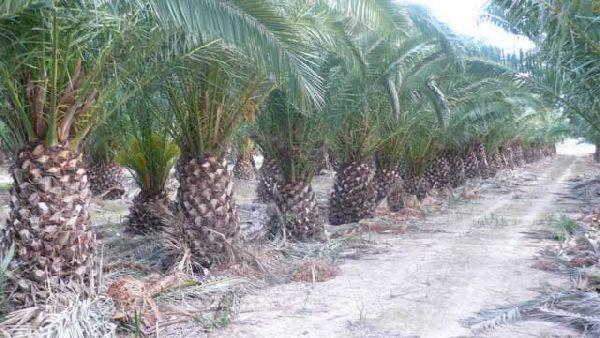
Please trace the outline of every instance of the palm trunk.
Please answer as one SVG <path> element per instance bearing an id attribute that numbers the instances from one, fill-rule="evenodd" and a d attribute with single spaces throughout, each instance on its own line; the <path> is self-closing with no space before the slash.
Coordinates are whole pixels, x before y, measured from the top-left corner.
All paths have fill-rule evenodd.
<path id="1" fill-rule="evenodd" d="M 90 164 L 88 168 L 88 174 L 90 182 L 90 189 L 93 195 L 106 199 L 116 199 L 121 197 L 125 193 L 125 189 L 123 187 L 123 179 L 124 177 L 122 168 L 116 163 L 112 161 L 95 164 Z"/>
<path id="2" fill-rule="evenodd" d="M 227 168 L 227 163 L 224 158 L 218 159 L 212 156 L 206 156 L 202 158 L 181 158 L 180 168 L 180 185 L 178 193 L 178 202 L 180 209 L 188 221 L 185 225 L 186 229 L 183 231 L 187 234 L 192 255 L 208 264 L 217 263 L 232 262 L 230 246 L 234 244 L 239 240 L 240 234 L 237 211 L 233 196 L 233 183 Z"/>
<path id="3" fill-rule="evenodd" d="M 534 146 L 530 146 L 526 148 L 524 152 L 524 156 L 526 163 L 532 163 L 536 161 L 537 159 L 537 154 L 536 150 Z"/>
<path id="4" fill-rule="evenodd" d="M 330 205 L 329 220 L 332 225 L 337 225 L 356 222 L 368 217 L 372 217 L 375 198 L 375 189 L 371 170 L 368 165 L 357 161 L 351 161 L 340 166 L 337 172 L 332 192 L 330 198 Z"/>
<path id="5" fill-rule="evenodd" d="M 235 178 L 246 180 L 253 180 L 256 176 L 255 172 L 254 151 L 254 146 L 248 145 L 244 147 L 240 147 L 237 157 L 236 162 L 233 169 L 233 173 Z"/>
<path id="6" fill-rule="evenodd" d="M 11 169 L 14 185 L 10 193 L 10 213 L 2 238 L 2 251 L 6 250 L 11 244 L 15 246 L 14 271 L 15 282 L 8 284 L 14 287 L 13 304 L 19 307 L 30 306 L 37 302 L 43 302 L 49 294 L 50 288 L 66 284 L 84 284 L 92 275 L 92 264 L 96 246 L 96 237 L 92 229 L 88 209 L 91 195 L 89 189 L 88 178 L 81 153 L 71 151 L 69 143 L 49 148 L 40 144 L 29 144 L 18 153 L 15 165 Z"/>
<path id="7" fill-rule="evenodd" d="M 405 194 L 410 195 L 414 195 L 420 200 L 424 199 L 429 191 L 432 187 L 430 182 L 423 175 L 419 175 L 407 174 L 403 179 L 404 184 L 404 188 Z"/>
<path id="8" fill-rule="evenodd" d="M 405 208 L 404 197 L 406 193 L 403 187 L 403 184 L 398 184 L 391 189 L 388 195 L 387 200 L 388 207 L 390 211 L 397 212 Z"/>
<path id="9" fill-rule="evenodd" d="M 438 154 L 434 160 L 430 164 L 427 168 L 424 174 L 425 178 L 427 179 L 432 188 L 436 189 L 445 187 L 450 184 L 450 166 L 445 154 Z"/>
<path id="10" fill-rule="evenodd" d="M 474 150 L 470 150 L 465 154 L 464 159 L 465 174 L 466 178 L 474 178 L 479 176 L 480 172 L 479 168 L 480 166 L 477 154 Z"/>
<path id="11" fill-rule="evenodd" d="M 259 171 L 259 175 L 258 184 L 256 190 L 258 200 L 264 203 L 268 203 L 272 201 L 274 197 L 274 192 L 276 188 L 277 184 L 280 179 L 279 167 L 274 159 L 269 158 L 265 158 L 261 167 Z"/>
<path id="12" fill-rule="evenodd" d="M 466 179 L 466 175 L 465 164 L 462 158 L 458 154 L 453 152 L 449 156 L 448 160 L 450 169 L 450 186 L 454 188 L 458 187 L 465 183 Z"/>
<path id="13" fill-rule="evenodd" d="M 325 230 L 323 220 L 319 213 L 319 210 L 316 202 L 315 193 L 309 183 L 300 181 L 286 183 L 276 190 L 274 198 L 276 204 L 282 221 L 285 226 L 287 235 L 296 240 L 324 239 Z"/>
<path id="14" fill-rule="evenodd" d="M 525 165 L 525 162 L 523 150 L 520 144 L 513 144 L 512 146 L 513 156 L 515 163 L 516 166 L 519 167 Z"/>
<path id="15" fill-rule="evenodd" d="M 494 171 L 494 175 L 500 170 L 504 168 L 504 162 L 501 154 L 498 150 L 491 156 L 491 160 L 489 160 L 490 164 L 490 166 L 493 170 Z"/>
<path id="16" fill-rule="evenodd" d="M 400 177 L 396 170 L 379 169 L 378 167 L 375 174 L 374 182 L 376 194 L 374 208 L 376 208 L 383 200 L 389 196 L 390 192 L 396 185 L 400 184 Z"/>
<path id="17" fill-rule="evenodd" d="M 162 230 L 164 223 L 162 215 L 168 211 L 174 211 L 174 207 L 168 197 L 165 191 L 157 192 L 146 192 L 142 191 L 133 199 L 133 203 L 130 209 L 130 213 L 128 217 L 128 226 L 130 231 L 137 234 L 146 234 Z"/>
<path id="18" fill-rule="evenodd" d="M 502 155 L 505 161 L 506 167 L 510 169 L 514 169 L 516 167 L 515 162 L 513 155 L 512 149 L 509 147 L 504 147 L 502 150 Z"/>
<path id="19" fill-rule="evenodd" d="M 480 176 L 484 178 L 495 177 L 496 171 L 489 162 L 492 158 L 490 155 L 489 157 L 484 144 L 479 142 L 476 146 L 477 160 L 478 158 Z"/>

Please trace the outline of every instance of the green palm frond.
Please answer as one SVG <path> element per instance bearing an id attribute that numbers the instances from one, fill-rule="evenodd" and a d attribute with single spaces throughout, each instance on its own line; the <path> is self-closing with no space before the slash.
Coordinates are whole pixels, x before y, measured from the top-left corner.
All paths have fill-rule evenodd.
<path id="1" fill-rule="evenodd" d="M 150 2 L 154 11 L 163 23 L 185 31 L 193 41 L 206 41 L 207 39 L 220 38 L 229 43 L 234 44 L 254 59 L 261 69 L 268 74 L 272 74 L 279 79 L 285 79 L 290 86 L 289 90 L 294 93 L 301 93 L 305 101 L 321 105 L 323 100 L 321 79 L 314 70 L 312 66 L 317 56 L 307 52 L 306 44 L 299 33 L 299 29 L 283 16 L 271 2 L 260 0 L 199 0 L 195 1 L 177 0 L 154 0 Z"/>
<path id="2" fill-rule="evenodd" d="M 298 181 L 309 182 L 315 173 L 318 166 L 324 155 L 325 146 L 326 124 L 322 115 L 303 112 L 293 104 L 285 92 L 279 89 L 275 89 L 269 95 L 260 114 L 258 115 L 254 134 L 259 145 L 268 156 L 276 160 L 286 182 L 294 182 Z"/>
<path id="3" fill-rule="evenodd" d="M 164 191 L 165 186 L 170 172 L 179 156 L 179 149 L 175 142 L 164 134 L 153 133 L 142 137 L 133 137 L 124 145 L 122 150 L 117 154 L 115 158 L 118 163 L 131 171 L 139 187 L 146 193 L 156 193 Z"/>
<path id="4" fill-rule="evenodd" d="M 210 154 L 219 157 L 225 154 L 230 143 L 248 110 L 255 110 L 268 86 L 263 77 L 253 66 L 251 60 L 244 57 L 238 52 L 222 46 L 219 53 L 220 60 L 192 60 L 176 63 L 163 75 L 158 80 L 156 97 L 152 99 L 151 110 L 162 116 L 172 116 L 171 133 L 178 141 L 185 155 L 202 157 Z"/>

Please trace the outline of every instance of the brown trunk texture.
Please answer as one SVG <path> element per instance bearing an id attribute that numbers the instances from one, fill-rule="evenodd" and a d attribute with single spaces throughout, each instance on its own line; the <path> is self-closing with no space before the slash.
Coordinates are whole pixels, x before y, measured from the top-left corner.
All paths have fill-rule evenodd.
<path id="1" fill-rule="evenodd" d="M 423 176 L 416 176 L 411 174 L 407 174 L 404 178 L 404 191 L 406 195 L 414 195 L 420 200 L 424 199 L 427 195 L 427 194 L 432 188 L 430 183 L 428 179 Z"/>
<path id="2" fill-rule="evenodd" d="M 488 158 L 486 149 L 484 143 L 478 142 L 475 147 L 475 151 L 476 153 L 479 165 L 479 176 L 484 178 L 493 177 L 495 173 L 488 162 Z"/>
<path id="3" fill-rule="evenodd" d="M 400 176 L 396 170 L 377 169 L 375 173 L 374 182 L 376 193 L 374 208 L 375 208 L 386 198 L 387 198 L 396 185 L 401 185 L 401 180 Z"/>
<path id="4" fill-rule="evenodd" d="M 116 199 L 121 197 L 125 192 L 123 185 L 123 179 L 124 177 L 122 168 L 116 162 L 104 162 L 106 163 L 92 164 L 88 165 L 88 175 L 90 182 L 90 189 L 93 195 L 106 199 Z"/>
<path id="5" fill-rule="evenodd" d="M 465 155 L 463 161 L 464 161 L 465 173 L 466 178 L 474 178 L 479 176 L 480 172 L 479 168 L 480 166 L 477 154 L 474 150 L 469 150 Z"/>
<path id="6" fill-rule="evenodd" d="M 325 232 L 323 219 L 319 213 L 314 191 L 309 183 L 303 182 L 289 182 L 276 189 L 274 198 L 279 214 L 280 221 L 285 225 L 287 235 L 293 239 L 298 240 L 325 239 Z"/>
<path id="7" fill-rule="evenodd" d="M 397 212 L 401 210 L 405 207 L 404 198 L 406 193 L 402 184 L 394 186 L 390 191 L 387 200 L 388 207 L 390 211 Z"/>
<path id="8" fill-rule="evenodd" d="M 233 168 L 233 173 L 235 178 L 246 180 L 254 180 L 256 176 L 255 164 L 254 159 L 252 152 L 246 153 L 248 152 L 240 152 L 237 157 L 236 163 Z"/>
<path id="9" fill-rule="evenodd" d="M 227 163 L 224 158 L 218 159 L 212 156 L 207 156 L 201 159 L 193 158 L 185 158 L 180 165 L 180 185 L 178 193 L 178 203 L 180 208 L 187 220 L 184 230 L 192 255 L 208 264 L 230 262 L 233 258 L 231 254 L 232 246 L 237 244 L 240 236 L 240 228 L 238 222 L 237 208 L 233 196 L 233 183 L 227 168 Z"/>
<path id="10" fill-rule="evenodd" d="M 11 168 L 14 185 L 10 193 L 10 212 L 2 238 L 2 250 L 6 250 L 11 244 L 15 246 L 15 254 L 12 265 L 14 280 L 8 284 L 14 293 L 11 302 L 17 307 L 31 306 L 36 302 L 43 302 L 49 294 L 49 289 L 64 284 L 81 285 L 88 280 L 92 273 L 92 264 L 96 246 L 96 236 L 92 230 L 88 210 L 91 195 L 89 189 L 88 178 L 81 153 L 71 151 L 68 144 L 57 146 L 50 148 L 40 144 L 32 145 L 25 146 L 18 154 L 16 162 Z"/>
<path id="11" fill-rule="evenodd" d="M 466 175 L 465 164 L 462 158 L 456 153 L 452 153 L 448 155 L 448 161 L 450 169 L 450 186 L 455 188 L 464 184 L 466 180 Z"/>
<path id="12" fill-rule="evenodd" d="M 259 171 L 258 185 L 256 189 L 257 199 L 264 203 L 268 203 L 273 201 L 274 194 L 277 184 L 280 180 L 280 175 L 279 168 L 275 159 L 265 158 L 263 163 Z"/>
<path id="13" fill-rule="evenodd" d="M 526 148 L 524 154 L 525 161 L 528 163 L 532 163 L 538 160 L 539 158 L 539 154 L 537 148 L 534 146 L 530 146 Z"/>
<path id="14" fill-rule="evenodd" d="M 491 160 L 489 160 L 490 164 L 490 166 L 494 171 L 495 173 L 505 167 L 505 164 L 502 155 L 498 150 L 496 153 L 495 153 L 491 156 Z"/>
<path id="15" fill-rule="evenodd" d="M 357 222 L 364 218 L 371 217 L 376 196 L 372 172 L 368 165 L 357 161 L 342 164 L 336 174 L 333 190 L 330 196 L 330 203 L 329 220 L 332 225 L 336 225 Z"/>
<path id="16" fill-rule="evenodd" d="M 448 186 L 450 183 L 450 166 L 448 160 L 444 154 L 438 154 L 436 158 L 432 161 L 425 171 L 424 176 L 428 181 L 432 188 L 440 188 Z"/>
<path id="17" fill-rule="evenodd" d="M 512 147 L 514 161 L 516 166 L 519 167 L 525 165 L 525 160 L 523 150 L 520 144 L 513 144 Z"/>
<path id="18" fill-rule="evenodd" d="M 128 218 L 128 230 L 137 234 L 146 234 L 162 230 L 164 223 L 163 215 L 167 212 L 174 212 L 174 206 L 169 199 L 166 192 L 150 193 L 142 191 L 133 199 Z"/>
<path id="19" fill-rule="evenodd" d="M 502 154 L 504 158 L 505 162 L 507 168 L 512 169 L 516 168 L 515 160 L 514 158 L 512 149 L 510 147 L 506 147 L 502 149 Z"/>

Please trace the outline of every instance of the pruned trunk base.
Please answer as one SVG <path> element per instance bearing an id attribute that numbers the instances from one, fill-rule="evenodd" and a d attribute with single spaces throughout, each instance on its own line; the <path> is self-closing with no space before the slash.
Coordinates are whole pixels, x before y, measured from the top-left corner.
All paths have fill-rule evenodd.
<path id="1" fill-rule="evenodd" d="M 256 177 L 256 171 L 253 157 L 249 158 L 242 156 L 238 156 L 236 163 L 233 169 L 233 173 L 235 178 L 246 180 L 254 180 Z"/>
<path id="2" fill-rule="evenodd" d="M 375 201 L 376 194 L 371 170 L 367 164 L 354 161 L 342 165 L 337 173 L 330 199 L 330 205 L 329 220 L 332 225 L 338 225 L 356 222 L 373 215 L 373 208 Z"/>
<path id="3" fill-rule="evenodd" d="M 122 169 L 116 162 L 108 162 L 106 163 L 88 165 L 88 172 L 90 183 L 90 189 L 93 195 L 105 199 L 117 199 L 124 195 L 125 191 L 123 184 L 123 179 L 124 177 Z"/>
<path id="4" fill-rule="evenodd" d="M 203 159 L 189 158 L 183 160 L 180 167 L 180 185 L 178 195 L 178 205 L 185 218 L 175 236 L 174 240 L 182 242 L 182 247 L 188 247 L 195 261 L 199 262 L 204 266 L 209 266 L 215 264 L 233 264 L 235 257 L 232 253 L 232 247 L 239 241 L 240 233 L 237 211 L 233 196 L 233 184 L 224 159 L 218 159 L 212 156 L 207 156 Z"/>
<path id="5" fill-rule="evenodd" d="M 15 307 L 27 307 L 44 301 L 52 288 L 68 284 L 72 287 L 83 286 L 92 276 L 92 266 L 96 245 L 96 237 L 92 229 L 88 209 L 91 195 L 89 189 L 88 178 L 81 153 L 71 151 L 69 144 L 49 148 L 43 145 L 32 144 L 21 150 L 11 171 L 14 181 L 10 194 L 10 213 L 2 237 L 2 251 L 7 250 L 10 245 L 14 245 L 15 253 L 11 265 L 14 280 L 8 283 L 10 292 L 14 292 L 11 302 Z"/>
<path id="6" fill-rule="evenodd" d="M 475 151 L 470 151 L 468 152 L 467 152 L 463 159 L 464 163 L 465 171 L 465 176 L 470 179 L 478 177 L 480 174 L 479 166 L 479 161 L 477 155 Z"/>
<path id="7" fill-rule="evenodd" d="M 420 201 L 426 198 L 428 194 L 432 187 L 428 179 L 423 176 L 414 175 L 408 174 L 404 179 L 404 186 L 403 184 L 405 195 L 412 195 L 416 196 Z"/>
<path id="8" fill-rule="evenodd" d="M 273 201 L 275 191 L 277 184 L 280 180 L 280 174 L 279 169 L 277 163 L 274 159 L 267 159 L 266 157 L 259 171 L 259 175 L 258 184 L 256 190 L 257 200 L 263 203 L 268 203 Z"/>
<path id="9" fill-rule="evenodd" d="M 285 228 L 286 236 L 296 240 L 322 240 L 326 239 L 325 234 L 324 222 L 319 212 L 314 192 L 310 184 L 305 182 L 289 182 L 276 189 L 274 198 L 278 213 L 277 219 Z M 279 227 L 275 226 L 271 228 L 275 230 Z"/>
<path id="10" fill-rule="evenodd" d="M 396 170 L 378 169 L 377 168 L 374 179 L 374 182 L 376 193 L 374 208 L 377 208 L 381 202 L 389 196 L 391 191 L 398 185 L 402 184 L 400 176 Z"/>
<path id="11" fill-rule="evenodd" d="M 161 231 L 164 225 L 164 215 L 168 212 L 174 211 L 174 206 L 165 192 L 155 193 L 150 194 L 150 193 L 141 192 L 133 199 L 133 203 L 130 209 L 130 213 L 128 217 L 128 231 L 129 231 L 135 234 L 146 234 Z"/>
<path id="12" fill-rule="evenodd" d="M 438 189 L 446 187 L 450 184 L 450 165 L 447 158 L 444 154 L 439 154 L 430 164 L 425 171 L 424 176 L 428 182 L 431 188 Z"/>

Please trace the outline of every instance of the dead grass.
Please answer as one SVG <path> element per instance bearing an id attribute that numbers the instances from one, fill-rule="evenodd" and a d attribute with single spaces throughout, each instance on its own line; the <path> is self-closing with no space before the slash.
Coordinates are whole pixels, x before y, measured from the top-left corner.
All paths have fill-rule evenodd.
<path id="1" fill-rule="evenodd" d="M 333 278 L 337 276 L 340 272 L 339 267 L 325 261 L 313 260 L 302 263 L 296 270 L 291 277 L 292 280 L 300 282 L 309 282 L 313 283 L 320 282 L 324 282 Z"/>

